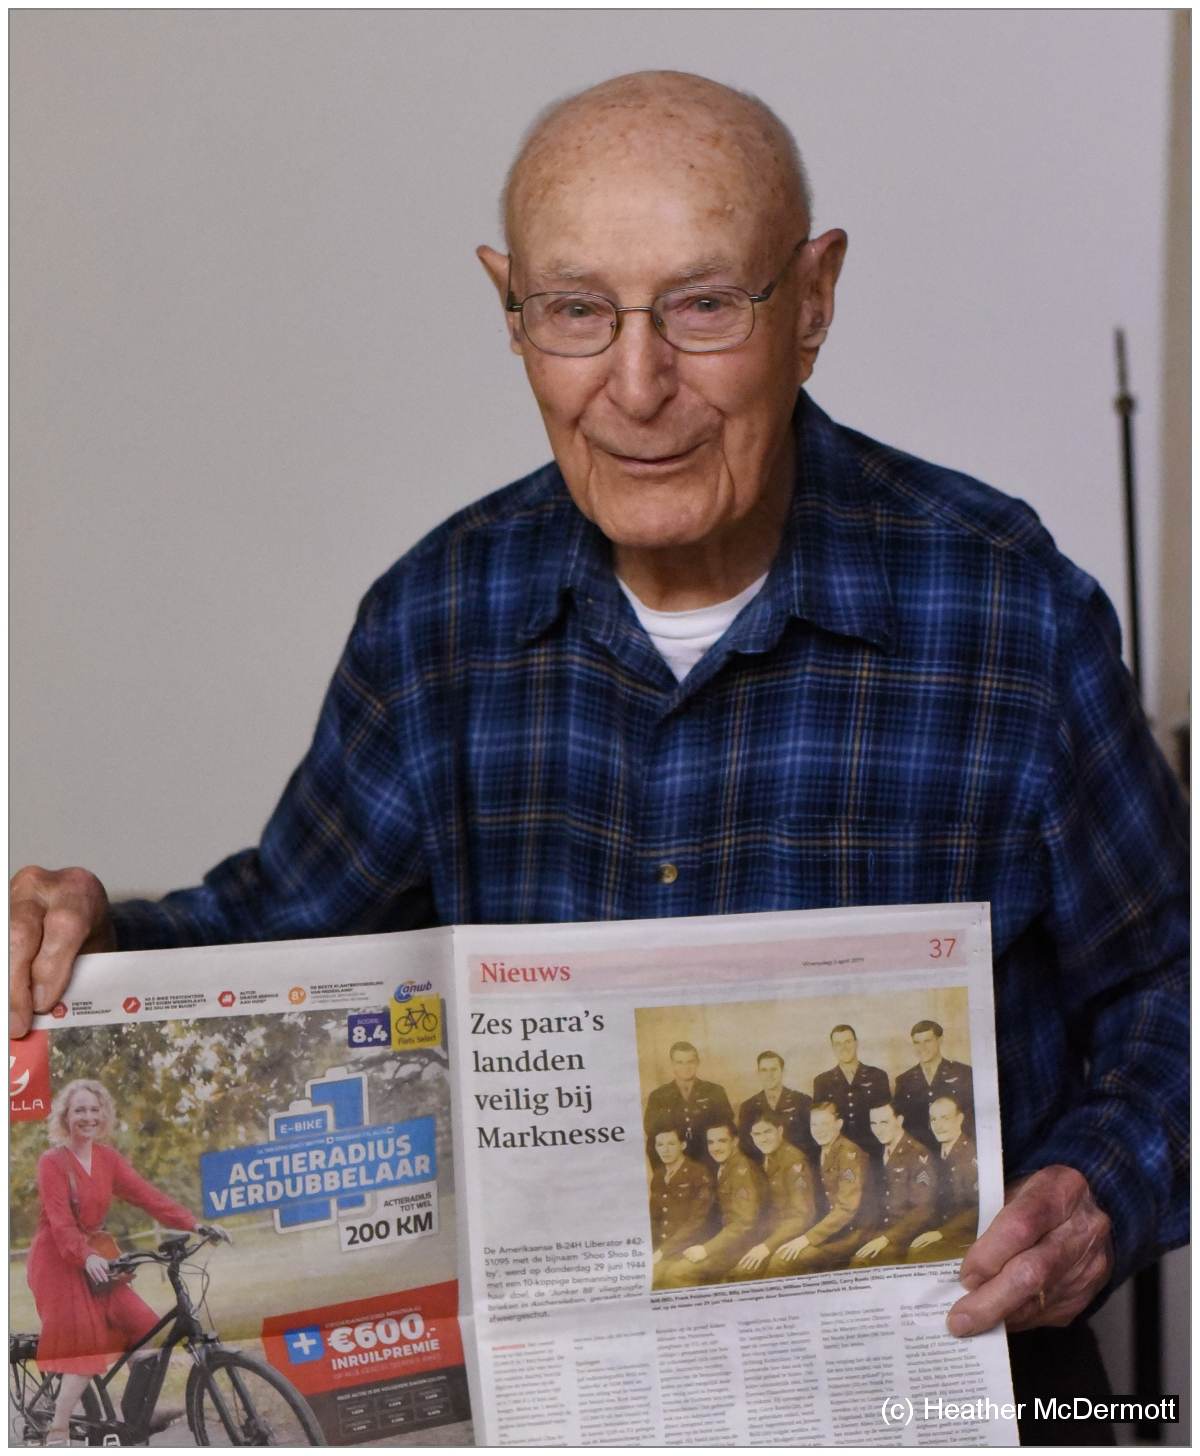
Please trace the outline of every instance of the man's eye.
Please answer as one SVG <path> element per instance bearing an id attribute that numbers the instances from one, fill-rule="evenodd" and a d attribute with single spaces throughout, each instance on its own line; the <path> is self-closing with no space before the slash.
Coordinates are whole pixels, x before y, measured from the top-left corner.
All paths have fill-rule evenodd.
<path id="1" fill-rule="evenodd" d="M 579 297 L 568 297 L 556 301 L 551 305 L 550 314 L 557 319 L 564 321 L 586 321 L 599 317 L 602 311 L 598 303 L 588 299 Z"/>

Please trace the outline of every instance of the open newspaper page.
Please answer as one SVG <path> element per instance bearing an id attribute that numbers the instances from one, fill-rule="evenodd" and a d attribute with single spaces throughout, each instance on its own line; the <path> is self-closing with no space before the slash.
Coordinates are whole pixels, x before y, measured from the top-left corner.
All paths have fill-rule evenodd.
<path id="1" fill-rule="evenodd" d="M 791 913 L 603 925 L 458 928 L 455 933 L 456 1111 L 462 1297 L 475 1421 L 481 1443 L 527 1445 L 1016 1444 L 1006 1344 L 1001 1332 L 959 1342 L 944 1329 L 962 1254 L 1003 1203 L 988 906 L 958 905 Z"/>
<path id="2" fill-rule="evenodd" d="M 89 1376 L 71 1430 L 77 1444 L 211 1444 L 462 1445 L 471 1439 L 455 1277 L 455 1194 L 451 1152 L 449 1069 L 442 1000 L 451 957 L 449 930 L 398 935 L 83 958 L 64 1002 L 25 1040 L 10 1043 L 11 1185 L 10 1324 L 10 1441 L 41 1445 L 63 1380 Z M 131 1339 L 143 1339 L 156 1358 L 117 1364 Z M 92 1280 L 118 1254 L 137 1277 Z M 230 1235 L 231 1243 L 193 1231 L 197 1225 Z"/>

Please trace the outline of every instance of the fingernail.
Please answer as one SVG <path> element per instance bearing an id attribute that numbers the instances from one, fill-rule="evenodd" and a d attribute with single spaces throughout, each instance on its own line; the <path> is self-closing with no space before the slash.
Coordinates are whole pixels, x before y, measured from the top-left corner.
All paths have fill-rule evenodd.
<path id="1" fill-rule="evenodd" d="M 974 1330 L 974 1324 L 969 1316 L 961 1313 L 951 1313 L 947 1320 L 947 1326 L 951 1334 L 957 1337 L 969 1336 Z"/>
<path id="2" fill-rule="evenodd" d="M 40 988 L 34 992 L 33 1001 L 35 1012 L 44 1013 L 49 1011 L 53 1005 L 55 998 L 49 990 L 44 988 Z"/>

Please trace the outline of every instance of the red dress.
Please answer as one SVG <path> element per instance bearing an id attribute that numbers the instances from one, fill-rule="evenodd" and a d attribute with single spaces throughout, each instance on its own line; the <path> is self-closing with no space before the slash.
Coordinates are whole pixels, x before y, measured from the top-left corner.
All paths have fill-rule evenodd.
<path id="1" fill-rule="evenodd" d="M 160 1317 L 127 1285 L 108 1288 L 108 1292 L 95 1293 L 83 1269 L 90 1251 L 84 1230 L 92 1232 L 102 1227 L 114 1196 L 143 1209 L 159 1223 L 171 1228 L 194 1230 L 195 1217 L 140 1177 L 112 1147 L 94 1144 L 90 1174 L 68 1148 L 54 1148 L 41 1156 L 36 1170 L 41 1212 L 27 1260 L 27 1280 L 33 1293 L 41 1323 L 37 1360 L 43 1371 L 98 1375 L 152 1328 Z M 73 1172 L 79 1211 L 75 1214 L 68 1168 Z"/>

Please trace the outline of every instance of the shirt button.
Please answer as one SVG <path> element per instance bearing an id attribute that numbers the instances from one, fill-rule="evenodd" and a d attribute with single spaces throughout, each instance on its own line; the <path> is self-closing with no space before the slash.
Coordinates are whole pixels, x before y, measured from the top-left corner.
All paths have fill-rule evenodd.
<path id="1" fill-rule="evenodd" d="M 659 882 L 664 885 L 669 885 L 675 883 L 678 878 L 679 871 L 676 865 L 667 861 L 659 866 L 657 872 L 657 878 Z"/>

